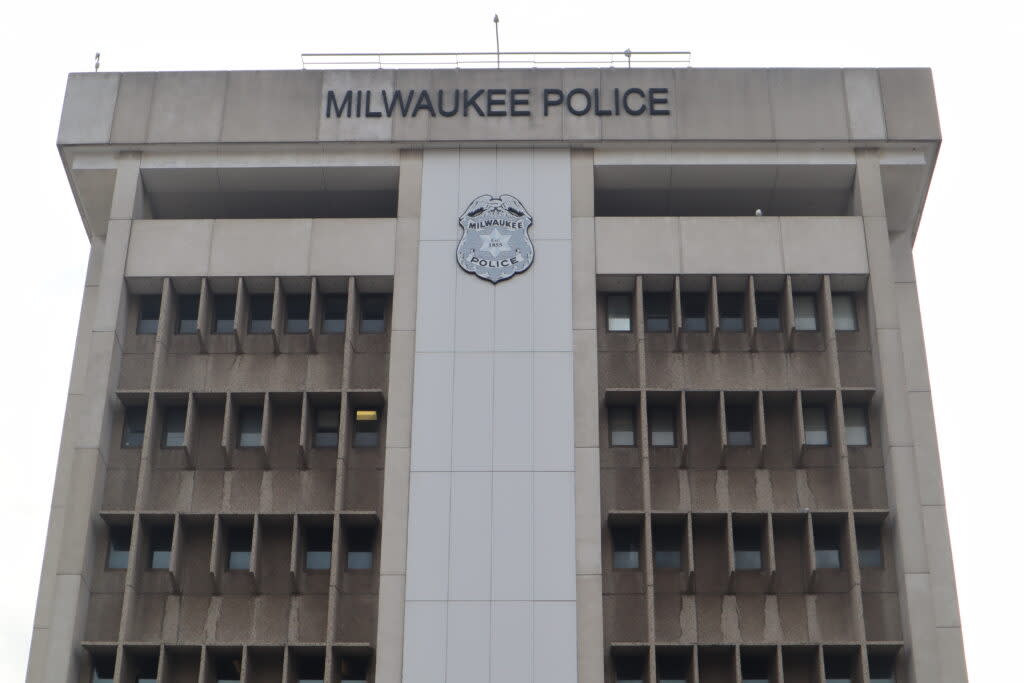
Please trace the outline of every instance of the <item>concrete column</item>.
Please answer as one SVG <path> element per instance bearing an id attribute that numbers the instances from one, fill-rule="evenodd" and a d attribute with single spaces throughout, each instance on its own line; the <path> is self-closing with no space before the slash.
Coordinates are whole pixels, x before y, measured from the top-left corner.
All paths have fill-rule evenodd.
<path id="1" fill-rule="evenodd" d="M 27 677 L 29 683 L 72 683 L 76 678 L 80 652 L 77 646 L 83 635 L 88 606 L 93 561 L 95 513 L 100 499 L 110 439 L 111 403 L 121 364 L 125 293 L 124 272 L 132 220 L 139 200 L 139 154 L 124 154 L 118 159 L 110 216 L 105 235 L 94 238 L 86 280 L 64 429 L 62 436 Z"/>
<path id="2" fill-rule="evenodd" d="M 870 271 L 869 295 L 877 385 L 881 389 L 885 464 L 890 505 L 892 513 L 907 666 L 911 680 L 921 682 L 963 683 L 967 681 L 945 512 L 934 425 L 912 259 L 909 233 L 890 233 L 885 212 L 879 156 L 876 150 L 858 150 L 854 209 L 863 216 Z"/>

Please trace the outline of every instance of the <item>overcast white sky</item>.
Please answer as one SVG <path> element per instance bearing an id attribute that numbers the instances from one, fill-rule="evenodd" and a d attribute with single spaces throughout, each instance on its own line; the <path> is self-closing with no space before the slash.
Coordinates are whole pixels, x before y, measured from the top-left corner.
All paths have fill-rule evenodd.
<path id="1" fill-rule="evenodd" d="M 944 140 L 915 250 L 969 673 L 974 683 L 1020 680 L 1019 646 L 1024 600 L 1017 575 L 1024 564 L 1020 484 L 1024 470 L 1024 440 L 1016 430 L 1024 421 L 1018 405 L 1024 369 L 1018 345 L 1024 335 L 1021 311 L 1022 194 L 1021 35 L 1024 23 L 1015 2 L 952 3 L 861 0 L 854 2 L 661 2 L 461 1 L 291 2 L 183 0 L 158 2 L 14 2 L 6 4 L 0 27 L 4 58 L 0 119 L 4 151 L 0 187 L 3 204 L 0 282 L 0 435 L 4 477 L 0 481 L 0 538 L 6 554 L 0 564 L 0 681 L 23 681 L 87 254 L 87 240 L 54 145 L 67 72 L 92 70 L 93 53 L 102 51 L 102 71 L 184 69 L 298 69 L 304 51 L 476 51 L 493 49 L 493 13 L 500 14 L 503 50 L 691 50 L 694 66 L 811 67 L 927 66 L 933 68 Z"/>

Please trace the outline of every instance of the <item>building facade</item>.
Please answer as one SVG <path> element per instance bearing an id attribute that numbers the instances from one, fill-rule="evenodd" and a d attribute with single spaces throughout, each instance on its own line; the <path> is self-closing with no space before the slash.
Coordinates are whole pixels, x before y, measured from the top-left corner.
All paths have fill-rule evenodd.
<path id="1" fill-rule="evenodd" d="M 930 72 L 917 69 L 601 69 L 76 73 L 68 82 L 58 146 L 92 246 L 69 393 L 27 679 L 30 683 L 401 682 L 962 683 L 966 674 L 911 250 L 941 139 Z"/>

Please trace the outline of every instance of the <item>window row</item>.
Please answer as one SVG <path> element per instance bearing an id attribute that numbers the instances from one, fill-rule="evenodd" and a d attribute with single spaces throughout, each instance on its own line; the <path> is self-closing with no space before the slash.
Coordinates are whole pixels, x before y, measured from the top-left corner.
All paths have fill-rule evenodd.
<path id="1" fill-rule="evenodd" d="M 733 279 L 714 276 L 685 281 L 677 295 L 670 291 L 644 291 L 639 303 L 645 332 L 665 333 L 677 330 L 691 333 L 722 332 L 812 332 L 824 329 L 826 314 L 824 306 L 826 295 L 830 304 L 832 327 L 837 333 L 859 330 L 857 294 L 853 292 L 832 292 L 827 286 L 811 281 L 802 284 L 807 289 L 795 289 L 792 278 L 765 278 L 762 284 L 754 277 Z M 634 293 L 605 293 L 606 330 L 610 332 L 631 332 L 634 327 L 636 300 Z"/>
<path id="2" fill-rule="evenodd" d="M 322 291 L 316 278 L 295 283 L 275 277 L 272 291 L 250 291 L 244 279 L 214 284 L 204 278 L 195 292 L 179 291 L 166 279 L 162 294 L 142 294 L 137 297 L 136 335 L 153 335 L 157 333 L 162 315 L 169 315 L 172 333 L 182 335 L 211 334 L 227 335 L 242 331 L 248 334 L 344 334 L 349 316 L 350 296 L 347 291 Z M 356 296 L 353 290 L 352 305 L 358 320 L 358 331 L 363 334 L 377 334 L 386 332 L 390 295 L 381 293 L 361 293 Z M 177 287 L 183 290 L 188 286 L 183 284 Z"/>
<path id="3" fill-rule="evenodd" d="M 864 659 L 858 645 L 817 646 L 696 646 L 692 647 L 662 646 L 655 647 L 654 672 L 649 671 L 651 661 L 646 648 L 632 648 L 628 646 L 613 646 L 611 683 L 689 683 L 699 681 L 725 681 L 743 683 L 864 683 L 896 683 L 898 646 L 887 644 L 867 645 Z"/>
<path id="4" fill-rule="evenodd" d="M 211 518 L 176 515 L 142 515 L 134 529 L 132 519 L 117 515 L 107 516 L 107 548 L 105 568 L 111 570 L 128 570 L 134 553 L 136 570 L 170 571 L 174 584 L 178 586 L 190 530 L 205 525 L 205 532 L 192 532 L 196 540 L 209 538 L 209 572 L 218 577 L 223 571 L 260 573 L 259 555 L 271 541 L 281 541 L 291 548 L 288 559 L 293 582 L 299 572 L 328 572 L 331 568 L 336 548 L 340 567 L 346 571 L 368 571 L 373 569 L 377 533 L 376 516 L 364 513 L 342 514 L 337 540 L 331 516 L 305 516 L 261 515 L 255 516 L 217 515 Z M 286 557 L 267 557 L 268 562 L 284 563 Z"/>
<path id="5" fill-rule="evenodd" d="M 298 412 L 298 441 L 302 451 L 319 448 L 335 448 L 339 447 L 343 422 L 350 437 L 350 445 L 356 448 L 375 448 L 380 446 L 382 411 L 378 405 L 356 404 L 346 410 L 347 424 L 343 419 L 339 394 L 200 394 L 190 393 L 186 395 L 161 395 L 154 397 L 155 408 L 150 425 L 149 402 L 137 403 L 143 398 L 125 394 L 121 444 L 121 448 L 134 449 L 142 447 L 149 429 L 162 449 L 185 449 L 193 467 L 191 450 L 195 447 L 200 421 L 200 403 L 223 402 L 223 421 L 221 425 L 221 446 L 226 450 L 237 448 L 268 448 L 275 415 Z"/>
<path id="6" fill-rule="evenodd" d="M 763 447 L 767 444 L 768 420 L 766 403 L 792 402 L 787 421 L 795 431 L 795 442 L 798 447 L 832 446 L 841 432 L 844 445 L 852 447 L 871 446 L 870 411 L 870 395 L 863 391 L 798 391 L 791 392 L 682 392 L 678 394 L 649 396 L 646 409 L 648 443 L 652 447 L 686 447 L 700 406 L 711 401 L 721 447 Z M 612 392 L 607 393 L 608 444 L 612 447 L 634 447 L 638 445 L 637 427 L 639 420 L 637 403 L 631 401 L 630 392 Z"/>
<path id="7" fill-rule="evenodd" d="M 673 514 L 654 514 L 651 524 L 651 556 L 654 570 L 676 570 L 689 574 L 693 573 L 697 564 L 694 547 L 716 554 L 724 554 L 724 562 L 710 563 L 705 566 L 720 566 L 731 576 L 736 572 L 763 572 L 772 575 L 776 570 L 776 557 L 783 552 L 800 556 L 811 589 L 815 589 L 819 570 L 845 570 L 855 563 L 862 569 L 884 569 L 883 536 L 883 517 L 873 513 L 855 513 L 852 533 L 845 513 L 762 514 L 746 513 L 681 515 Z M 609 515 L 610 563 L 613 570 L 639 570 L 642 566 L 645 530 L 640 513 L 614 512 Z"/>
<path id="8" fill-rule="evenodd" d="M 119 659 L 116 647 L 95 645 L 90 647 L 88 683 L 157 683 L 163 681 L 200 681 L 208 683 L 248 683 L 258 681 L 286 681 L 294 683 L 369 683 L 372 679 L 372 658 L 360 648 L 330 648 L 325 655 L 325 648 L 309 646 L 287 647 L 259 646 L 240 647 L 222 646 L 125 646 Z"/>

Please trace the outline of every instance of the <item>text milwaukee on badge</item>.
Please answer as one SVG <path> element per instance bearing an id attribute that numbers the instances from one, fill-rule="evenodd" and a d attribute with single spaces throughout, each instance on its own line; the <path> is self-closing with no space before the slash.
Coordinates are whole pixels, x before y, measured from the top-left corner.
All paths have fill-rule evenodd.
<path id="1" fill-rule="evenodd" d="M 575 116 L 670 116 L 668 88 L 630 88 L 596 89 L 543 89 L 537 97 L 533 89 L 494 89 L 386 90 L 347 90 L 339 95 L 333 89 L 326 92 L 325 118 L 363 118 L 435 116 L 518 117 L 539 114 L 547 116 L 564 110 Z"/>

